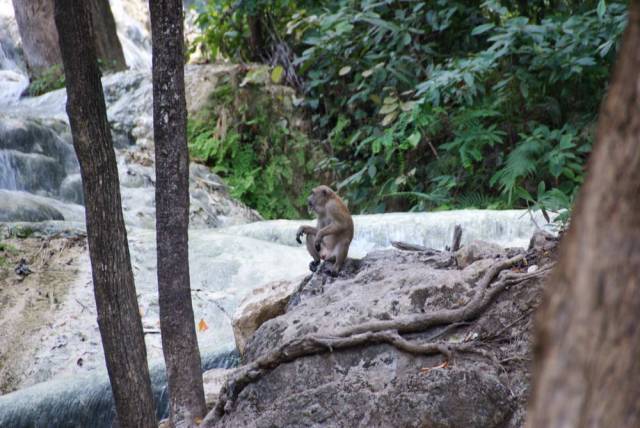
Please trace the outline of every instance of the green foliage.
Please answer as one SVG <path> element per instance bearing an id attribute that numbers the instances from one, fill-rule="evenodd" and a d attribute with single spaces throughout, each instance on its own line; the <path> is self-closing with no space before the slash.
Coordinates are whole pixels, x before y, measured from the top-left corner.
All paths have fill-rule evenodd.
<path id="1" fill-rule="evenodd" d="M 36 78 L 31 81 L 27 89 L 27 93 L 31 96 L 38 96 L 51 91 L 65 87 L 65 82 L 64 73 L 60 65 L 54 65 L 44 71 Z"/>
<path id="2" fill-rule="evenodd" d="M 266 218 L 298 218 L 306 214 L 306 199 L 311 188 L 317 184 L 314 169 L 317 159 L 314 155 L 315 151 L 308 138 L 294 123 L 295 117 L 290 101 L 291 92 L 270 92 L 263 84 L 256 83 L 262 74 L 269 75 L 268 70 L 260 68 L 248 72 L 242 83 L 230 78 L 220 84 L 211 96 L 210 108 L 188 122 L 188 136 L 191 155 L 211 166 L 213 171 L 223 176 L 231 188 L 232 195 L 259 211 Z"/>
<path id="3" fill-rule="evenodd" d="M 313 124 L 314 135 L 328 148 L 321 168 L 329 171 L 355 211 L 422 210 L 472 206 L 499 208 L 536 206 L 551 210 L 569 208 L 583 179 L 584 167 L 593 139 L 592 131 L 620 36 L 626 23 L 627 12 L 625 4 L 600 0 L 576 1 L 474 1 L 434 0 L 419 2 L 360 0 L 333 0 L 303 7 L 293 1 L 278 9 L 275 29 L 295 53 L 295 64 L 304 81 L 304 103 Z M 258 9 L 264 6 L 261 1 L 244 1 Z M 205 35 L 217 31 L 204 24 Z M 229 55 L 237 58 L 238 47 Z"/>
<path id="4" fill-rule="evenodd" d="M 14 256 L 18 254 L 17 248 L 13 245 L 9 243 L 0 241 L 0 268 L 5 268 L 9 267 L 9 262 L 7 256 Z"/>
<path id="5" fill-rule="evenodd" d="M 214 60 L 221 56 L 237 61 L 256 61 L 261 59 L 262 50 L 266 48 L 265 44 L 270 37 L 283 33 L 288 20 L 296 11 L 307 3 L 320 5 L 322 2 L 287 0 L 216 0 L 207 2 L 200 10 L 194 23 L 204 31 L 195 39 L 189 51 L 194 52 L 196 46 L 203 46 L 209 59 Z"/>

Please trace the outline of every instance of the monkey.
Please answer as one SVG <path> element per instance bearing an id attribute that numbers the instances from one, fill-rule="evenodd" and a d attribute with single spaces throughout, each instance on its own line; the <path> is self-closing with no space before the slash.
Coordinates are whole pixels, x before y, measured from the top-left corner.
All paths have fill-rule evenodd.
<path id="1" fill-rule="evenodd" d="M 331 274 L 335 277 L 342 268 L 348 253 L 349 247 L 354 235 L 354 227 L 352 217 L 347 207 L 340 197 L 329 186 L 321 185 L 313 189 L 308 200 L 309 209 L 315 212 L 317 216 L 317 227 L 307 226 L 300 226 L 296 234 L 296 241 L 302 245 L 301 237 L 306 233 L 306 247 L 313 259 L 309 266 L 311 271 L 315 273 L 322 259 L 333 263 Z"/>

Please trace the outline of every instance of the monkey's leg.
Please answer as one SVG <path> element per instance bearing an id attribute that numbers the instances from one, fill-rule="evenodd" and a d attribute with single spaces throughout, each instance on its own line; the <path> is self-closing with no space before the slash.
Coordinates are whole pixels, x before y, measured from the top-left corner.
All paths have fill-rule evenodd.
<path id="1" fill-rule="evenodd" d="M 334 249 L 335 261 L 332 271 L 332 275 L 337 275 L 342 268 L 347 257 L 348 251 L 348 245 L 343 243 L 338 243 Z"/>
<path id="2" fill-rule="evenodd" d="M 314 260 L 310 263 L 309 268 L 312 272 L 316 271 L 321 259 L 318 250 L 317 251 L 314 244 L 315 238 L 315 234 L 308 233 L 306 236 L 306 246 L 309 253 Z"/>

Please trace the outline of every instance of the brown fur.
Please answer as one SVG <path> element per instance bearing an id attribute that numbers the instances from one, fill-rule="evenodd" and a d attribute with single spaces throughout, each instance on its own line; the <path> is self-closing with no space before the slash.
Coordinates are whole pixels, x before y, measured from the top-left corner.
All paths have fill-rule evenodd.
<path id="1" fill-rule="evenodd" d="M 341 269 L 347 256 L 349 247 L 354 235 L 354 227 L 351 215 L 345 204 L 333 190 L 327 186 L 322 185 L 313 189 L 308 201 L 309 206 L 317 215 L 317 227 L 307 226 L 302 226 L 297 230 L 296 239 L 301 244 L 301 235 L 306 234 L 306 246 L 313 259 L 310 267 L 313 272 L 322 259 L 333 263 L 332 273 L 337 274 Z"/>

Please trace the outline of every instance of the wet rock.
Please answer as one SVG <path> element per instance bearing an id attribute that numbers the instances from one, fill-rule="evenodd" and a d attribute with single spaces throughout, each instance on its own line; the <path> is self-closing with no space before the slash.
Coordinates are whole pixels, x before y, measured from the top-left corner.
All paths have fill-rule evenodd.
<path id="1" fill-rule="evenodd" d="M 15 274 L 22 277 L 27 276 L 32 273 L 33 273 L 29 267 L 25 259 L 21 259 L 18 264 L 15 268 L 14 270 Z"/>
<path id="2" fill-rule="evenodd" d="M 42 198 L 23 192 L 13 192 L 4 190 L 0 190 L 0 222 L 24 221 L 35 222 L 50 220 L 64 220 L 64 215 L 51 204 L 47 203 L 46 198 Z"/>
<path id="3" fill-rule="evenodd" d="M 63 181 L 60 186 L 60 197 L 65 201 L 70 202 L 81 205 L 84 205 L 84 199 L 81 176 L 78 172 L 77 174 L 72 174 L 66 177 Z"/>

